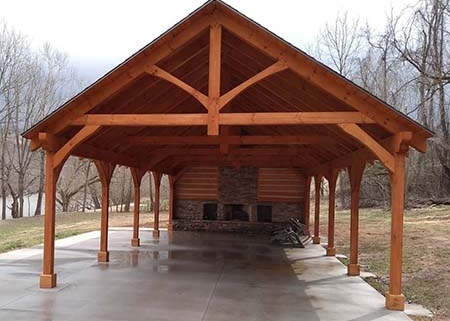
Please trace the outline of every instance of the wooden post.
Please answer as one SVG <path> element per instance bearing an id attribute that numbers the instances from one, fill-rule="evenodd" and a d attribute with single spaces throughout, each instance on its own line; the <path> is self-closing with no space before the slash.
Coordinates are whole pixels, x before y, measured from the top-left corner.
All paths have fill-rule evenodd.
<path id="1" fill-rule="evenodd" d="M 348 265 L 348 276 L 360 276 L 360 267 L 358 263 L 358 251 L 359 207 L 359 195 L 362 176 L 364 171 L 365 163 L 354 159 L 350 168 L 349 169 L 349 173 L 351 189 L 351 211 L 350 238 L 350 261 Z"/>
<path id="2" fill-rule="evenodd" d="M 159 217 L 160 197 L 160 186 L 162 175 L 161 173 L 157 172 L 152 172 L 152 175 L 154 180 L 155 190 L 154 211 L 154 222 L 153 237 L 157 237 L 156 238 L 160 236 L 159 225 Z"/>
<path id="3" fill-rule="evenodd" d="M 94 161 L 97 168 L 100 180 L 102 187 L 102 196 L 101 217 L 100 240 L 100 249 L 98 253 L 98 262 L 109 262 L 108 239 L 108 231 L 109 209 L 109 195 L 110 183 L 111 179 L 115 166 L 115 165 L 106 162 L 100 161 Z"/>
<path id="4" fill-rule="evenodd" d="M 174 176 L 170 175 L 169 176 L 169 189 L 170 187 L 169 196 L 169 209 L 168 226 L 168 230 L 171 231 L 173 230 L 173 220 L 174 206 L 175 198 L 174 191 L 175 183 Z"/>
<path id="5" fill-rule="evenodd" d="M 304 200 L 304 224 L 305 224 L 308 231 L 310 230 L 310 193 L 311 183 L 312 177 L 307 175 L 305 183 Z"/>
<path id="6" fill-rule="evenodd" d="M 55 169 L 53 166 L 54 153 L 46 150 L 45 176 L 45 201 L 44 234 L 43 263 L 43 270 L 40 276 L 40 288 L 52 288 L 56 287 L 57 281 L 57 276 L 54 270 L 54 254 L 55 250 L 54 246 L 55 236 L 55 213 L 56 185 L 60 171 L 62 167 L 62 164 Z"/>
<path id="7" fill-rule="evenodd" d="M 209 98 L 208 109 L 208 122 L 207 129 L 208 135 L 219 135 L 219 102 L 221 82 L 221 50 L 222 30 L 220 25 L 212 25 L 210 28 L 210 41 L 209 64 L 209 69 L 208 94 Z"/>
<path id="8" fill-rule="evenodd" d="M 386 308 L 393 310 L 397 310 L 404 311 L 405 299 L 402 293 L 402 258 L 403 236 L 403 223 L 404 205 L 405 183 L 405 162 L 406 152 L 401 152 L 395 155 L 395 171 L 390 173 L 391 195 L 391 241 L 390 264 L 390 284 L 388 292 L 386 294 Z"/>
<path id="9" fill-rule="evenodd" d="M 131 246 L 137 247 L 140 246 L 139 230 L 140 202 L 140 188 L 143 176 L 146 172 L 136 168 L 130 168 L 133 180 L 134 188 L 134 205 L 133 228 L 133 236 L 131 240 Z"/>
<path id="10" fill-rule="evenodd" d="M 336 250 L 334 242 L 335 226 L 335 207 L 336 189 L 336 185 L 338 174 L 338 170 L 334 169 L 331 169 L 328 177 L 329 193 L 329 201 L 328 224 L 328 244 L 326 252 L 326 256 L 335 256 Z"/>
<path id="11" fill-rule="evenodd" d="M 315 212 L 314 227 L 314 231 L 313 244 L 320 244 L 319 227 L 320 229 L 320 191 L 322 176 L 320 175 L 316 175 L 315 178 Z"/>

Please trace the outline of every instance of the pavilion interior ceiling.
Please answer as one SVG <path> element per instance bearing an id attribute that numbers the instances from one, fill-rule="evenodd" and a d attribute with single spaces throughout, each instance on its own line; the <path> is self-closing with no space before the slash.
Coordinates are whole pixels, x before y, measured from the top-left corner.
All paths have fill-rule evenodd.
<path id="1" fill-rule="evenodd" d="M 241 144 L 234 142 L 226 144 L 215 141 L 209 144 L 194 139 L 178 144 L 162 139 L 158 143 L 157 138 L 170 137 L 191 137 L 208 136 L 208 126 L 187 123 L 175 126 L 125 126 L 103 126 L 74 149 L 71 154 L 83 157 L 94 158 L 133 167 L 146 166 L 150 169 L 172 174 L 176 169 L 193 163 L 201 165 L 222 164 L 241 165 L 254 164 L 254 159 L 270 159 L 270 163 L 310 170 L 366 147 L 360 141 L 339 128 L 336 124 L 317 123 L 307 124 L 248 124 L 220 125 L 219 136 L 250 137 L 306 137 L 305 143 L 280 143 L 269 139 L 266 143 L 246 141 Z M 351 104 L 306 78 L 288 66 L 251 85 L 225 104 L 219 114 L 303 112 L 359 112 Z M 203 114 L 207 115 L 208 111 L 202 103 L 191 94 L 172 83 L 145 70 L 92 106 L 86 115 L 125 114 L 139 115 L 182 114 Z M 254 76 L 277 63 L 277 59 L 248 42 L 245 38 L 229 30 L 226 25 L 221 25 L 220 65 L 220 96 L 225 94 Z M 206 25 L 183 44 L 151 64 L 175 77 L 207 97 L 210 77 L 210 26 Z M 385 127 L 374 121 L 357 123 L 360 128 L 379 143 L 393 135 Z M 63 144 L 72 138 L 84 126 L 75 123 L 61 129 L 57 135 Z M 360 90 L 347 81 L 348 91 Z M 321 65 L 323 72 L 331 72 Z M 187 156 L 191 157 L 192 162 L 187 161 Z M 103 81 L 109 81 L 107 76 Z"/>

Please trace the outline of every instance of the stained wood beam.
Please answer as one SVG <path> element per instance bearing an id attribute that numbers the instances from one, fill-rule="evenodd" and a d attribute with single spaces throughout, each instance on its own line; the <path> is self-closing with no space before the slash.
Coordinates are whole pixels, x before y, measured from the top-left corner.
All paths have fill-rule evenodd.
<path id="1" fill-rule="evenodd" d="M 39 149 L 42 145 L 40 141 L 38 136 L 34 136 L 31 140 L 30 145 L 30 149 L 31 151 L 35 151 Z"/>
<path id="2" fill-rule="evenodd" d="M 100 81 L 89 87 L 89 91 L 85 91 L 66 104 L 66 108 L 56 113 L 52 119 L 51 126 L 51 132 L 56 135 L 70 125 L 71 121 L 74 117 L 83 115 L 93 109 L 99 104 L 125 87 L 141 75 L 142 75 L 146 66 L 152 65 L 174 52 L 190 41 L 211 24 L 212 13 L 215 9 L 211 8 L 212 11 L 206 10 L 203 14 L 195 16 L 177 25 L 175 29 L 163 36 L 152 46 L 141 51 L 130 60 L 116 68 L 104 81 Z M 43 129 L 43 124 L 27 132 L 25 137 L 31 137 Z M 151 55 L 148 53 L 151 49 Z"/>
<path id="3" fill-rule="evenodd" d="M 228 103 L 242 92 L 258 82 L 274 74 L 284 70 L 288 68 L 285 62 L 281 61 L 278 61 L 273 64 L 257 74 L 242 83 L 229 91 L 225 94 L 220 97 L 219 102 L 219 110 L 226 106 Z"/>
<path id="4" fill-rule="evenodd" d="M 377 159 L 376 155 L 367 147 L 363 147 L 350 153 L 349 154 L 327 162 L 321 164 L 307 171 L 307 175 L 313 175 L 317 173 L 326 173 L 332 168 L 338 169 L 342 169 L 352 165 L 352 164 L 356 158 L 362 162 L 369 162 Z M 403 149 L 408 149 L 408 147 L 398 143 L 398 137 L 404 134 L 398 134 L 390 137 L 379 142 L 379 144 L 392 153 L 396 153 L 395 149 L 392 149 L 396 146 L 402 146 Z M 406 134 L 406 138 L 410 135 Z"/>
<path id="5" fill-rule="evenodd" d="M 56 168 L 64 163 L 74 149 L 85 141 L 99 130 L 101 126 L 95 125 L 86 125 L 77 133 L 62 146 L 54 155 L 53 162 L 53 166 Z"/>
<path id="6" fill-rule="evenodd" d="M 219 5 L 217 17 L 218 21 L 231 32 L 240 37 L 254 47 L 275 59 L 283 59 L 292 71 L 315 86 L 320 88 L 326 91 L 338 99 L 348 104 L 371 118 L 388 131 L 393 134 L 410 129 L 401 118 L 402 116 L 397 112 L 388 107 L 365 91 L 359 89 L 339 75 L 329 70 L 323 66 L 318 66 L 316 61 L 302 52 L 289 47 L 289 45 L 280 41 L 274 41 L 273 35 L 254 24 L 250 24 L 242 17 L 236 13 L 232 13 L 228 10 L 223 10 Z M 426 149 L 426 139 L 432 135 L 413 133 L 414 136 L 411 142 L 411 146 L 423 153 Z"/>
<path id="7" fill-rule="evenodd" d="M 120 154 L 113 151 L 101 148 L 88 144 L 84 144 L 73 151 L 72 155 L 85 158 L 107 162 L 111 162 L 116 164 L 125 166 L 130 167 L 140 167 L 139 161 L 125 154 Z"/>
<path id="8" fill-rule="evenodd" d="M 307 168 L 308 165 L 296 156 L 288 156 L 281 158 L 275 158 L 269 155 L 257 156 L 250 155 L 252 156 L 233 157 L 232 155 L 224 157 L 223 155 L 213 156 L 198 155 L 196 156 L 173 156 L 169 158 L 178 165 L 193 166 L 245 166 L 268 167 Z"/>
<path id="9" fill-rule="evenodd" d="M 192 96 L 196 99 L 207 109 L 209 104 L 209 98 L 198 90 L 194 88 L 188 84 L 159 67 L 155 65 L 153 65 L 147 68 L 146 67 L 146 72 L 153 76 L 164 79 L 169 82 L 183 90 Z"/>
<path id="10" fill-rule="evenodd" d="M 219 115 L 219 125 L 309 125 L 359 123 L 374 123 L 371 119 L 359 112 L 269 112 L 265 113 L 227 113 Z M 83 125 L 118 126 L 203 126 L 208 125 L 208 114 L 86 114 L 72 121 L 72 125 L 78 126 Z"/>
<path id="11" fill-rule="evenodd" d="M 153 170 L 156 168 L 157 164 L 167 159 L 167 158 L 170 154 L 170 150 L 158 150 L 148 161 L 142 160 L 142 169 L 145 171 Z"/>
<path id="12" fill-rule="evenodd" d="M 47 151 L 54 152 L 58 150 L 64 143 L 64 141 L 60 138 L 50 133 L 44 132 L 39 132 L 38 135 L 38 139 L 40 147 Z"/>
<path id="13" fill-rule="evenodd" d="M 80 117 L 73 121 L 71 125 L 91 125 L 114 126 L 202 126 L 207 125 L 207 114 L 88 114 Z"/>
<path id="14" fill-rule="evenodd" d="M 394 172 L 395 168 L 395 161 L 394 156 L 379 143 L 362 129 L 362 128 L 355 124 L 338 124 L 337 126 L 342 129 L 342 130 L 356 139 L 364 145 L 377 156 L 377 157 L 390 172 Z"/>
<path id="15" fill-rule="evenodd" d="M 216 145 L 220 144 L 239 145 L 303 145 L 326 144 L 335 144 L 336 140 L 332 137 L 324 135 L 296 136 L 289 135 L 291 136 L 128 136 L 127 142 L 130 144 L 157 145 Z"/>
<path id="16" fill-rule="evenodd" d="M 306 153 L 311 149 L 307 148 L 302 148 L 280 147 L 276 148 L 272 147 L 264 148 L 250 148 L 238 148 L 234 149 L 228 154 L 230 157 L 251 156 L 278 156 L 282 157 L 287 156 L 293 156 L 298 155 L 302 153 Z M 177 147 L 172 147 L 168 148 L 164 148 L 159 150 L 158 149 L 154 151 L 154 154 L 158 155 L 160 154 L 174 156 L 174 155 L 193 156 L 211 156 L 218 157 L 222 154 L 219 147 L 213 148 L 199 148 Z"/>
<path id="17" fill-rule="evenodd" d="M 209 97 L 208 112 L 208 127 L 207 131 L 208 135 L 219 135 L 219 112 L 220 110 L 219 101 L 221 85 L 221 52 L 222 30 L 220 25 L 213 25 L 210 29 L 210 41 L 209 64 L 209 72 L 208 93 Z"/>
<path id="18" fill-rule="evenodd" d="M 226 113 L 220 115 L 220 124 L 223 125 L 301 125 L 312 124 L 316 125 L 325 124 L 350 123 L 373 123 L 373 121 L 359 112 L 269 112 L 267 113 Z"/>

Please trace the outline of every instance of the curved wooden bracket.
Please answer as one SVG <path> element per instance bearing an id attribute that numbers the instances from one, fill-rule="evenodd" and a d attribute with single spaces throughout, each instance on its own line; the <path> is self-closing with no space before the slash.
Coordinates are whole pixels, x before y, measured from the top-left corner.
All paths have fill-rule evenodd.
<path id="1" fill-rule="evenodd" d="M 362 161 L 356 159 L 352 159 L 352 164 L 348 169 L 350 183 L 352 192 L 356 192 L 359 193 L 361 183 L 366 163 Z"/>
<path id="2" fill-rule="evenodd" d="M 146 174 L 146 171 L 142 170 L 143 169 L 131 167 L 130 170 L 132 176 L 133 182 L 135 188 L 139 188 L 140 187 L 143 176 Z"/>
<path id="3" fill-rule="evenodd" d="M 209 98 L 205 95 L 199 91 L 173 75 L 159 67 L 154 64 L 146 69 L 146 72 L 153 76 L 163 79 L 169 82 L 183 90 L 192 96 L 196 99 L 207 109 L 209 104 Z"/>
<path id="4" fill-rule="evenodd" d="M 71 152 L 78 146 L 85 141 L 100 129 L 101 126 L 95 125 L 86 125 L 76 134 L 68 141 L 55 153 L 53 161 L 53 165 L 55 168 L 63 164 L 68 157 L 69 157 Z"/>
<path id="5" fill-rule="evenodd" d="M 94 160 L 94 163 L 97 169 L 99 176 L 102 185 L 109 185 L 115 168 L 116 164 L 109 163 L 104 161 Z"/>
<path id="6" fill-rule="evenodd" d="M 334 168 L 331 168 L 328 173 L 325 174 L 325 178 L 327 179 L 330 191 L 332 189 L 335 189 L 337 180 L 339 174 L 339 170 Z"/>
<path id="7" fill-rule="evenodd" d="M 233 99 L 246 89 L 260 81 L 272 75 L 282 71 L 288 68 L 287 64 L 282 61 L 278 61 L 273 64 L 257 74 L 235 87 L 219 98 L 219 111 L 225 106 Z"/>
<path id="8" fill-rule="evenodd" d="M 162 175 L 164 175 L 160 172 L 156 171 L 151 171 L 154 182 L 156 188 L 160 188 L 159 187 L 161 183 Z"/>
<path id="9" fill-rule="evenodd" d="M 355 124 L 338 124 L 337 126 L 345 132 L 356 139 L 368 148 L 370 151 L 374 153 L 377 157 L 390 172 L 395 172 L 395 160 L 393 155 L 387 150 L 378 142 L 363 130 L 362 128 Z"/>

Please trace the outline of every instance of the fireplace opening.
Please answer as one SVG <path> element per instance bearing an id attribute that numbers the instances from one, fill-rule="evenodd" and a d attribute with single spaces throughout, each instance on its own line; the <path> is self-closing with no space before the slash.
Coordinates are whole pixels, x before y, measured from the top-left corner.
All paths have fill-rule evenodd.
<path id="1" fill-rule="evenodd" d="M 270 205 L 258 205 L 257 208 L 257 221 L 260 222 L 272 222 L 272 206 Z"/>
<path id="2" fill-rule="evenodd" d="M 206 220 L 217 220 L 217 207 L 218 209 L 217 203 L 204 203 L 203 206 L 203 219 Z"/>
<path id="3" fill-rule="evenodd" d="M 242 204 L 226 204 L 225 203 L 224 208 L 225 219 L 231 221 L 249 221 L 249 215 L 244 209 L 244 205 Z"/>

